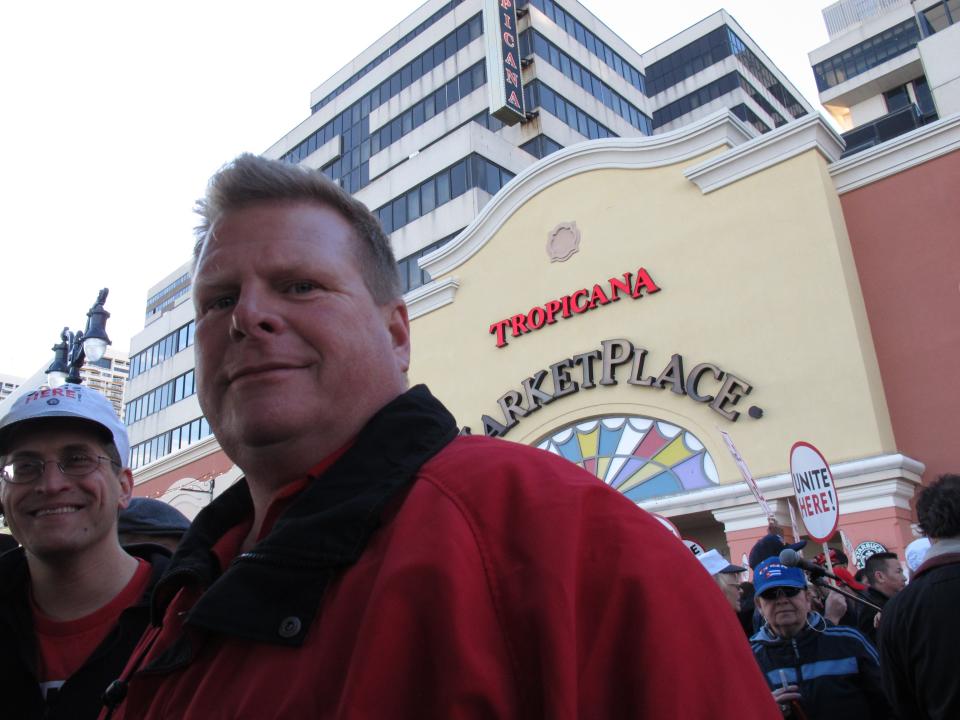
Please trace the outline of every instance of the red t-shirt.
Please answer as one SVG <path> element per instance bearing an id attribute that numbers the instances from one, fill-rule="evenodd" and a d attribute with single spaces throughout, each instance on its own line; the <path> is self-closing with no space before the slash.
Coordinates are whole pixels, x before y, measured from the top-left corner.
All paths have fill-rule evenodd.
<path id="1" fill-rule="evenodd" d="M 51 690 L 58 690 L 70 676 L 80 669 L 86 660 L 102 642 L 116 623 L 122 611 L 136 603 L 146 590 L 150 579 L 151 567 L 147 561 L 138 558 L 138 567 L 128 583 L 110 602 L 87 616 L 67 621 L 58 621 L 45 615 L 31 598 L 31 606 L 39 653 L 38 678 L 45 698 Z"/>

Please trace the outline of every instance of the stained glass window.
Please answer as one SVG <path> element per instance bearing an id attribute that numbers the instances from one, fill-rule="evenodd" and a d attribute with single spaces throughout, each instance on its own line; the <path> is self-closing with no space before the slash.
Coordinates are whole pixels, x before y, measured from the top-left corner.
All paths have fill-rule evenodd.
<path id="1" fill-rule="evenodd" d="M 540 448 L 561 456 L 579 465 L 632 500 L 639 501 L 716 485 L 719 481 L 714 461 L 698 438 L 683 428 L 655 419 L 638 416 L 609 416 L 600 419 L 575 423 L 557 430 L 536 445 Z"/>

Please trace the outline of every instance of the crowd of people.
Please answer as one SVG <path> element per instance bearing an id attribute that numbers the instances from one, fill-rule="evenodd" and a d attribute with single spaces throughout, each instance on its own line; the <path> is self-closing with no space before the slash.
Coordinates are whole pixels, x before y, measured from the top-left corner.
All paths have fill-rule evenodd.
<path id="1" fill-rule="evenodd" d="M 703 566 L 715 579 L 740 618 L 757 662 L 784 717 L 828 719 L 872 718 L 941 719 L 960 717 L 960 691 L 947 662 L 958 646 L 958 623 L 955 612 L 960 600 L 960 475 L 944 475 L 920 492 L 917 504 L 919 525 L 925 534 L 924 542 L 910 545 L 923 551 L 902 563 L 895 553 L 879 552 L 869 556 L 855 575 L 850 574 L 845 553 L 831 549 L 829 565 L 823 553 L 816 557 L 811 571 L 781 562 L 781 551 L 800 550 L 807 541 L 786 545 L 776 527 L 756 544 L 750 554 L 753 582 L 737 582 L 748 570 L 730 563 L 714 549 L 698 556 Z M 912 573 L 909 586 L 903 567 L 905 563 Z"/>
<path id="2" fill-rule="evenodd" d="M 947 665 L 960 559 L 960 476 L 947 476 L 925 489 L 918 503 L 919 523 L 934 545 L 906 588 L 896 555 L 870 559 L 861 593 L 881 610 L 869 616 L 855 601 L 810 585 L 804 570 L 781 563 L 782 537 L 770 533 L 751 552 L 752 584 L 740 582 L 746 571 L 712 550 L 697 559 L 655 520 L 617 492 L 562 458 L 515 443 L 460 434 L 452 416 L 424 385 L 408 387 L 409 323 L 389 242 L 370 211 L 319 173 L 245 154 L 213 176 L 203 201 L 193 270 L 198 398 L 218 442 L 245 475 L 190 521 L 159 501 L 133 498 L 127 432 L 104 397 L 83 386 L 39 387 L 21 396 L 0 421 L 0 504 L 18 546 L 0 553 L 0 697 L 3 717 L 92 719 L 219 718 L 739 718 L 943 718 L 960 716 L 960 696 Z"/>

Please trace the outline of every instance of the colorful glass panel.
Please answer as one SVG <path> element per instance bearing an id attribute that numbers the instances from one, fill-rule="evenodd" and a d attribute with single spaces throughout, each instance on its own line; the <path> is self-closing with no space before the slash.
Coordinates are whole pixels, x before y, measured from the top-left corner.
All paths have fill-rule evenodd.
<path id="1" fill-rule="evenodd" d="M 561 456 L 579 465 L 632 500 L 637 501 L 694 490 L 718 484 L 719 480 L 714 461 L 698 438 L 684 428 L 651 418 L 636 416 L 610 416 L 596 420 L 575 423 L 559 428 L 537 444 L 540 448 Z"/>

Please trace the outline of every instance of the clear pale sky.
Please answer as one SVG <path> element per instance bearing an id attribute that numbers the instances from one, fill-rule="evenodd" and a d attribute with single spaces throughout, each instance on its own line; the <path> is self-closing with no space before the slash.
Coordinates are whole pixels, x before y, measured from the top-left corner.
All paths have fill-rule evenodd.
<path id="1" fill-rule="evenodd" d="M 113 0 L 83 3 L 54 0 L 44 3 L 5 3 L 0 13 L 0 261 L 2 265 L 0 373 L 28 377 L 48 362 L 62 326 L 80 329 L 100 287 L 110 287 L 108 331 L 116 348 L 127 351 L 131 337 L 142 328 L 147 289 L 189 258 L 195 221 L 191 209 L 210 175 L 227 160 L 244 151 L 262 152 L 309 115 L 309 92 L 417 8 L 415 1 L 366 2 L 210 0 L 148 4 Z M 742 0 L 655 3 L 620 0 L 581 0 L 594 13 L 641 53 L 724 6 L 815 107 L 820 109 L 806 53 L 828 40 L 820 9 L 831 3 Z"/>

